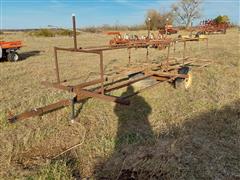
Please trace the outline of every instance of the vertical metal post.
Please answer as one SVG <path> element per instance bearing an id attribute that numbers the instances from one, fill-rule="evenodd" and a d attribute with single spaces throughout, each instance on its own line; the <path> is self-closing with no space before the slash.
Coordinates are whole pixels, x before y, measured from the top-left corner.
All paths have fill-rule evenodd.
<path id="1" fill-rule="evenodd" d="M 208 58 L 209 56 L 209 46 L 208 37 L 206 40 L 207 52 Z"/>
<path id="2" fill-rule="evenodd" d="M 151 18 L 148 18 L 148 41 L 150 38 L 150 24 Z"/>
<path id="3" fill-rule="evenodd" d="M 190 37 L 192 38 L 193 32 L 193 28 L 192 30 L 193 24 L 193 22 L 191 22 Z"/>
<path id="4" fill-rule="evenodd" d="M 184 45 L 183 58 L 185 58 L 186 54 L 186 40 L 184 40 Z"/>
<path id="5" fill-rule="evenodd" d="M 74 47 L 76 51 L 77 48 L 77 41 L 76 28 L 76 23 L 75 16 L 73 13 L 72 17 L 73 27 L 73 31 L 74 43 Z"/>
<path id="6" fill-rule="evenodd" d="M 167 56 L 167 60 L 169 60 L 170 52 L 170 43 L 168 46 Z"/>
<path id="7" fill-rule="evenodd" d="M 168 30 L 168 18 L 166 19 L 165 30 L 165 35 L 167 38 Z"/>
<path id="8" fill-rule="evenodd" d="M 101 94 L 104 95 L 104 77 L 103 62 L 103 51 L 101 51 L 100 54 L 100 69 L 101 83 Z"/>
<path id="9" fill-rule="evenodd" d="M 166 70 L 168 71 L 169 62 L 170 50 L 170 44 L 168 45 L 167 58 L 167 63 Z"/>
<path id="10" fill-rule="evenodd" d="M 176 42 L 173 42 L 173 47 L 174 45 L 173 50 L 174 54 L 176 50 Z"/>
<path id="11" fill-rule="evenodd" d="M 200 52 L 200 40 L 198 40 L 198 52 Z"/>
<path id="12" fill-rule="evenodd" d="M 147 47 L 146 60 L 147 63 L 149 60 L 148 55 L 149 57 L 149 47 Z"/>
<path id="13" fill-rule="evenodd" d="M 186 56 L 186 41 L 184 41 L 184 46 L 183 59 L 183 63 L 184 65 L 184 60 Z"/>
<path id="14" fill-rule="evenodd" d="M 57 83 L 60 83 L 60 78 L 59 71 L 58 62 L 57 53 L 57 49 L 58 48 L 54 47 L 54 51 L 55 61 L 56 75 L 57 79 Z"/>
<path id="15" fill-rule="evenodd" d="M 75 98 L 71 99 L 72 112 L 71 116 L 71 120 L 72 122 L 75 118 Z"/>
<path id="16" fill-rule="evenodd" d="M 131 48 L 129 48 L 128 50 L 129 58 L 128 56 L 129 60 L 129 66 L 131 63 Z"/>

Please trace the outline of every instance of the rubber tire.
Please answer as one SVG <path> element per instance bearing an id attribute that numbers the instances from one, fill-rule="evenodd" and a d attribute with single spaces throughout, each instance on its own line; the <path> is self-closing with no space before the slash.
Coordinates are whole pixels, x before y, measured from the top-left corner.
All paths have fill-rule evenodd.
<path id="1" fill-rule="evenodd" d="M 17 62 L 20 58 L 19 59 L 19 54 L 17 52 L 13 51 L 9 53 L 8 52 L 7 59 L 8 61 L 13 62 Z"/>
<path id="2" fill-rule="evenodd" d="M 192 83 L 192 75 L 191 71 L 189 67 L 184 67 L 180 69 L 179 69 L 178 73 L 181 74 L 189 75 L 189 77 L 184 79 L 182 78 L 176 78 L 174 82 L 174 87 L 177 89 L 184 89 L 186 90 L 190 88 Z"/>
<path id="3" fill-rule="evenodd" d="M 197 38 L 199 38 L 200 35 L 204 35 L 206 33 L 202 32 L 197 32 L 195 36 Z"/>

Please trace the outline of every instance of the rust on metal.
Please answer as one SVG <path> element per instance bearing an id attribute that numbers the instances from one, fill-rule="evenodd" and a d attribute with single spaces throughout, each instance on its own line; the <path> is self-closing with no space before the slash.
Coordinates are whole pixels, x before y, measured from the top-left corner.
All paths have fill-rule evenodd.
<path id="1" fill-rule="evenodd" d="M 188 58 L 185 53 L 187 41 L 198 41 L 198 38 L 186 39 L 177 39 L 173 40 L 165 38 L 166 39 L 150 39 L 150 30 L 148 33 L 148 38 L 144 39 L 134 39 L 123 41 L 111 41 L 112 43 L 103 46 L 77 47 L 76 23 L 75 16 L 72 17 L 73 25 L 74 47 L 72 48 L 54 47 L 56 78 L 56 83 L 45 82 L 41 83 L 46 86 L 74 93 L 76 95 L 71 99 L 64 99 L 52 104 L 25 112 L 18 115 L 14 115 L 10 114 L 9 121 L 13 122 L 36 116 L 40 116 L 46 113 L 68 106 L 72 105 L 72 118 L 74 118 L 74 104 L 81 102 L 89 98 L 94 98 L 124 105 L 129 105 L 130 101 L 128 98 L 157 85 L 163 82 L 172 82 L 179 77 L 183 79 L 188 78 L 188 74 L 179 74 L 178 70 L 193 63 L 195 61 Z M 65 80 L 61 83 L 58 59 L 58 51 L 65 51 L 75 53 L 91 53 L 99 55 L 99 63 L 100 77 L 96 79 L 76 85 L 64 85 L 64 83 L 69 81 Z M 111 75 L 104 74 L 104 51 L 116 50 L 119 49 L 128 49 L 128 67 L 123 68 Z M 156 80 L 156 83 L 144 88 L 124 97 L 117 97 L 107 94 L 111 92 L 131 85 L 137 82 L 147 79 L 148 78 L 152 78 Z M 165 61 L 157 63 L 152 63 L 149 59 L 149 48 L 158 49 L 168 48 L 167 51 L 167 57 Z M 146 57 L 148 62 L 144 63 L 137 63 L 133 64 L 131 61 L 131 48 L 146 48 L 147 52 Z M 184 58 L 177 59 L 170 57 L 170 48 L 172 44 L 175 46 L 176 42 L 184 42 Z M 137 78 L 131 79 L 130 76 L 141 73 L 141 76 Z M 110 33 L 116 35 L 121 35 L 118 33 Z M 93 89 L 92 86 L 96 86 Z"/>

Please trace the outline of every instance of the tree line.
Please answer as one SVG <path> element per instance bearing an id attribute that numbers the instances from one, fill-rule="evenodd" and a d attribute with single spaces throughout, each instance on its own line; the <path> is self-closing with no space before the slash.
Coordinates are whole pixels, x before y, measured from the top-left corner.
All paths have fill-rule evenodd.
<path id="1" fill-rule="evenodd" d="M 163 27 L 167 24 L 176 24 L 177 26 L 181 26 L 185 28 L 189 28 L 194 20 L 199 19 L 202 17 L 202 6 L 203 0 L 180 0 L 173 4 L 172 3 L 171 9 L 169 12 L 165 12 L 161 13 L 161 12 L 154 9 L 151 9 L 147 11 L 145 22 L 146 26 L 149 26 L 151 30 L 156 30 L 160 28 L 165 28 Z M 222 16 L 220 15 L 213 19 L 216 23 L 229 23 L 230 21 L 229 17 L 225 15 Z"/>
<path id="2" fill-rule="evenodd" d="M 156 30 L 159 29 L 164 28 L 166 24 L 172 24 L 185 28 L 189 28 L 192 24 L 193 21 L 201 18 L 202 16 L 202 8 L 203 0 L 178 0 L 178 1 L 172 4 L 170 10 L 167 12 L 161 12 L 155 9 L 150 9 L 146 12 L 146 16 L 144 21 L 142 24 L 138 25 L 129 26 L 119 25 L 112 26 L 108 25 L 104 25 L 100 27 L 96 27 L 92 26 L 93 27 L 82 28 L 81 30 L 89 32 L 101 32 L 107 30 L 141 30 L 149 28 L 152 30 Z M 217 23 L 230 22 L 230 20 L 228 16 L 224 15 L 225 16 L 218 16 L 213 20 Z"/>

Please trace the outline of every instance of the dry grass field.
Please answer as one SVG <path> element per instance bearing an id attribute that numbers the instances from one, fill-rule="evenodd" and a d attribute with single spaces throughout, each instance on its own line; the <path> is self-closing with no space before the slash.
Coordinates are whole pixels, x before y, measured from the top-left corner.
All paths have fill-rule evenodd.
<path id="1" fill-rule="evenodd" d="M 41 81 L 56 82 L 54 67 L 53 46 L 73 47 L 72 37 L 33 37 L 21 32 L 14 34 L 0 35 L 7 41 L 21 39 L 25 45 L 20 52 L 23 60 L 16 63 L 0 62 L 0 179 L 76 179 L 89 177 L 93 179 L 152 179 L 240 179 L 240 93 L 239 85 L 240 75 L 239 62 L 240 56 L 239 33 L 237 29 L 230 29 L 226 35 L 209 35 L 209 52 L 207 53 L 204 42 L 191 42 L 188 47 L 188 55 L 192 57 L 207 58 L 214 62 L 209 66 L 201 69 L 193 69 L 193 85 L 188 91 L 175 89 L 167 83 L 163 83 L 151 89 L 131 98 L 131 105 L 126 107 L 94 99 L 90 99 L 82 104 L 78 104 L 77 108 L 80 112 L 77 118 L 77 123 L 69 123 L 71 108 L 67 107 L 40 117 L 36 117 L 12 124 L 7 123 L 7 111 L 11 110 L 14 114 L 52 103 L 64 98 L 70 98 L 74 95 L 50 88 L 46 88 L 41 85 Z M 61 79 L 80 77 L 75 83 L 83 82 L 97 76 L 99 72 L 98 67 L 99 60 L 97 56 L 89 54 L 82 54 L 60 53 Z M 128 60 L 127 50 L 117 50 L 104 53 L 104 66 L 107 72 L 118 66 L 125 66 Z M 102 34 L 81 33 L 78 37 L 78 44 L 82 46 L 107 44 L 110 37 Z M 150 58 L 155 61 L 161 61 L 166 55 L 166 51 L 150 50 Z M 138 49 L 133 51 L 133 60 L 140 62 L 144 62 L 146 50 Z M 171 56 L 182 57 L 182 44 L 178 44 L 176 53 L 171 52 Z M 122 95 L 134 89 L 126 88 L 113 93 Z M 79 146 L 66 153 L 59 155 L 63 151 L 79 143 Z"/>

